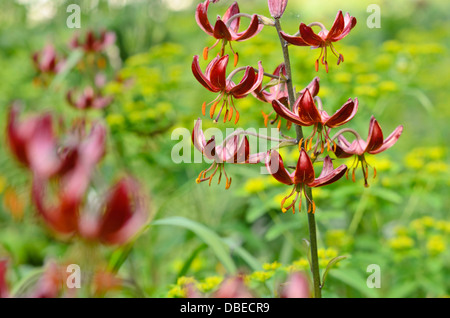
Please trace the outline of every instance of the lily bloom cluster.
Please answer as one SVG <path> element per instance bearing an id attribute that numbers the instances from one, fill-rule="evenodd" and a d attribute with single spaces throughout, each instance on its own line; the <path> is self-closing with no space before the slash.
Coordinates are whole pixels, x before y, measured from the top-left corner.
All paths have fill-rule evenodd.
<path id="1" fill-rule="evenodd" d="M 247 40 L 258 34 L 264 26 L 276 27 L 283 49 L 289 44 L 296 46 L 308 46 L 314 49 L 320 49 L 320 55 L 314 64 L 317 72 L 320 64 L 324 64 L 327 74 L 329 70 L 327 58 L 328 47 L 337 58 L 337 65 L 344 61 L 344 56 L 336 51 L 334 43 L 346 37 L 357 23 L 356 18 L 339 11 L 329 31 L 321 22 L 314 22 L 307 25 L 301 21 L 298 34 L 290 35 L 282 31 L 279 20 L 285 11 L 288 0 L 268 0 L 268 6 L 272 19 L 256 14 L 251 15 L 240 13 L 238 3 L 234 2 L 227 10 L 223 16 L 218 16 L 214 27 L 210 24 L 207 14 L 211 3 L 218 2 L 207 0 L 198 5 L 195 17 L 200 29 L 216 39 L 214 46 L 205 48 L 203 55 L 204 59 L 208 59 L 208 52 L 219 43 L 223 42 L 219 54 L 210 61 L 203 73 L 198 56 L 193 56 L 192 71 L 198 82 L 208 90 L 219 94 L 210 104 L 209 116 L 217 123 L 224 110 L 224 122 L 230 121 L 236 113 L 235 124 L 239 121 L 239 113 L 233 101 L 251 95 L 263 102 L 271 105 L 271 112 L 263 112 L 265 126 L 269 123 L 270 116 L 275 112 L 275 118 L 270 120 L 271 125 L 277 122 L 278 131 L 281 127 L 281 118 L 286 120 L 288 129 L 295 124 L 297 137 L 294 144 L 291 139 L 280 139 L 280 146 L 293 145 L 297 144 L 299 148 L 299 157 L 293 172 L 291 166 L 285 165 L 279 152 L 272 148 L 266 153 L 249 154 L 247 135 L 240 139 L 236 133 L 226 138 L 223 144 L 218 146 L 213 136 L 210 140 L 206 140 L 200 128 L 200 119 L 196 122 L 192 137 L 193 145 L 208 159 L 213 160 L 213 164 L 198 175 L 197 182 L 211 181 L 216 172 L 220 172 L 219 183 L 223 172 L 226 178 L 226 189 L 230 187 L 231 180 L 225 172 L 224 163 L 255 163 L 264 162 L 269 173 L 278 181 L 292 187 L 292 191 L 280 202 L 283 213 L 291 209 L 294 213 L 297 200 L 300 211 L 303 194 L 308 202 L 308 212 L 315 213 L 315 204 L 309 194 L 311 188 L 324 186 L 335 182 L 352 170 L 352 180 L 355 181 L 355 171 L 361 162 L 364 179 L 364 186 L 368 186 L 369 165 L 365 158 L 365 154 L 378 154 L 394 145 L 403 131 L 403 126 L 398 126 L 385 140 L 377 120 L 372 116 L 369 127 L 369 135 L 367 141 L 363 140 L 357 132 L 349 128 L 342 128 L 331 137 L 330 131 L 345 125 L 355 117 L 359 106 L 358 98 L 348 98 L 336 112 L 328 114 L 319 96 L 320 86 L 320 77 L 315 77 L 305 88 L 298 92 L 293 91 L 290 70 L 287 60 L 279 64 L 271 74 L 265 73 L 259 60 L 257 69 L 250 66 L 237 68 L 227 74 L 229 55 L 225 54 L 226 44 L 230 43 L 230 47 L 235 56 L 235 68 L 238 61 L 237 55 L 231 47 L 231 42 Z M 334 169 L 333 160 L 355 156 L 355 163 L 349 168 L 343 164 Z M 239 32 L 241 18 L 250 18 L 250 24 L 247 30 Z M 314 162 L 323 161 L 322 171 L 319 176 L 315 177 Z M 241 71 L 245 72 L 240 82 L 236 85 L 232 78 Z M 357 139 L 351 142 L 344 138 L 343 133 L 352 133 Z M 303 137 L 302 127 L 311 127 L 311 132 L 307 137 Z M 202 113 L 205 117 L 207 103 L 202 105 Z M 263 86 L 264 76 L 271 78 L 269 82 Z M 217 106 L 222 102 L 218 115 L 214 118 Z M 316 34 L 312 27 L 320 27 L 320 31 Z M 325 151 L 330 153 L 321 158 Z M 377 173 L 374 167 L 374 178 Z M 293 92 L 288 91 L 290 85 Z"/>
<path id="2" fill-rule="evenodd" d="M 146 208 L 145 201 L 139 190 L 137 182 L 128 177 L 120 180 L 112 187 L 104 197 L 99 197 L 98 202 L 90 204 L 85 198 L 96 166 L 104 156 L 106 143 L 106 128 L 100 123 L 94 123 L 87 135 L 85 122 L 78 123 L 64 138 L 59 138 L 54 131 L 53 120 L 51 114 L 36 115 L 23 120 L 19 119 L 20 111 L 18 104 L 14 104 L 10 109 L 7 126 L 7 140 L 12 153 L 20 163 L 30 170 L 32 174 L 32 200 L 35 207 L 49 228 L 59 235 L 68 236 L 78 235 L 84 239 L 100 243 L 121 245 L 129 241 L 139 230 L 146 219 Z M 53 203 L 48 202 L 53 197 Z M 54 193 L 50 191 L 51 185 Z"/>
<path id="3" fill-rule="evenodd" d="M 79 50 L 83 52 L 82 58 L 78 63 L 78 70 L 87 78 L 90 83 L 85 87 L 83 91 L 77 94 L 74 88 L 69 89 L 66 95 L 66 99 L 69 105 L 75 108 L 83 110 L 104 108 L 111 104 L 113 100 L 112 96 L 103 96 L 102 89 L 106 81 L 106 77 L 103 71 L 107 66 L 107 60 L 104 56 L 107 48 L 114 44 L 116 38 L 115 33 L 111 32 L 103 31 L 98 34 L 92 30 L 88 30 L 82 42 L 79 34 L 75 34 L 68 44 L 69 49 L 74 50 Z M 54 76 L 64 70 L 67 59 L 58 53 L 52 44 L 48 44 L 41 52 L 35 52 L 32 56 L 32 60 L 38 74 L 35 79 L 35 83 L 39 83 L 46 87 L 49 86 Z M 84 71 L 89 68 L 89 72 Z M 73 98 L 76 93 L 77 98 Z"/>

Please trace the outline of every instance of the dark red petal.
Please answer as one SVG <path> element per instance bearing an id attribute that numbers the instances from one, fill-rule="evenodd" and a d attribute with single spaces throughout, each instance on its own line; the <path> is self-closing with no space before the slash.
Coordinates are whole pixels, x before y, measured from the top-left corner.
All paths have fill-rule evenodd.
<path id="1" fill-rule="evenodd" d="M 281 36 L 289 43 L 296 46 L 309 46 L 311 45 L 306 42 L 304 40 L 301 36 L 293 36 L 289 35 L 284 32 L 280 32 Z"/>
<path id="2" fill-rule="evenodd" d="M 213 87 L 209 78 L 204 75 L 200 68 L 199 61 L 199 57 L 195 55 L 192 64 L 192 70 L 193 74 L 200 84 L 202 84 L 205 88 L 209 90 L 209 91 L 216 92 L 220 91 L 220 89 L 216 87 Z M 212 60 L 211 63 L 213 62 Z"/>
<path id="3" fill-rule="evenodd" d="M 0 259 L 0 298 L 7 298 L 9 295 L 9 290 L 8 285 L 6 279 L 6 274 L 8 265 L 8 261 L 5 259 Z"/>
<path id="4" fill-rule="evenodd" d="M 306 151 L 302 148 L 300 152 L 300 154 L 294 174 L 294 183 L 297 184 L 308 184 L 314 181 L 315 177 L 315 175 L 313 165 Z"/>
<path id="5" fill-rule="evenodd" d="M 225 24 L 233 15 L 240 13 L 239 7 L 237 2 L 235 1 L 227 10 L 223 16 L 222 19 L 222 20 Z M 229 29 L 235 32 L 238 32 L 240 23 L 240 18 L 235 18 L 231 23 Z"/>
<path id="6" fill-rule="evenodd" d="M 244 32 L 238 33 L 231 31 L 232 35 L 232 39 L 236 41 L 243 41 L 255 36 L 256 35 L 262 30 L 263 26 L 262 23 L 260 26 L 259 21 L 259 19 L 257 15 L 253 15 L 249 27 Z"/>
<path id="7" fill-rule="evenodd" d="M 354 102 L 351 98 L 333 115 L 323 124 L 330 128 L 334 128 L 342 125 L 346 123 L 352 119 L 355 115 L 358 109 L 358 100 L 356 97 Z"/>
<path id="8" fill-rule="evenodd" d="M 195 18 L 197 23 L 203 31 L 210 35 L 213 35 L 213 29 L 209 22 L 207 14 L 208 7 L 209 5 L 209 1 L 206 1 L 203 3 L 198 4 L 195 15 Z"/>
<path id="9" fill-rule="evenodd" d="M 341 178 L 345 173 L 347 171 L 347 167 L 346 165 L 342 165 L 337 168 L 333 170 L 332 167 L 331 159 L 327 156 L 329 162 L 328 163 L 326 158 L 325 158 L 323 170 L 320 176 L 312 182 L 308 184 L 308 186 L 313 187 L 319 187 L 327 185 L 335 182 Z M 331 168 L 330 166 L 331 163 Z"/>
<path id="10" fill-rule="evenodd" d="M 346 36 L 347 36 L 350 31 L 354 28 L 357 22 L 356 18 L 355 17 L 351 17 L 347 12 L 344 18 L 344 27 L 341 33 L 333 38 L 330 38 L 330 41 L 334 42 L 340 40 Z"/>
<path id="11" fill-rule="evenodd" d="M 324 39 L 322 39 L 319 35 L 315 34 L 311 27 L 310 27 L 303 23 L 302 22 L 299 28 L 299 29 L 301 36 L 305 42 L 306 43 L 311 46 L 319 46 L 324 43 Z"/>
<path id="12" fill-rule="evenodd" d="M 277 151 L 273 150 L 270 154 L 271 155 L 266 157 L 266 167 L 269 173 L 278 181 L 287 185 L 292 185 L 293 181 L 290 175 L 286 170 L 282 159 L 280 155 Z"/>
<path id="13" fill-rule="evenodd" d="M 309 90 L 305 90 L 304 94 L 300 98 L 298 104 L 298 114 L 301 121 L 310 125 L 317 123 L 322 123 L 322 119 L 320 114 L 316 106 L 313 98 Z"/>
<path id="14" fill-rule="evenodd" d="M 203 150 L 206 144 L 206 141 L 203 132 L 201 128 L 201 124 L 202 122 L 200 118 L 198 118 L 194 126 L 194 128 L 192 134 L 192 141 L 195 148 L 201 152 L 203 152 Z"/>
<path id="15" fill-rule="evenodd" d="M 226 55 L 222 57 L 212 66 L 211 71 L 210 78 L 212 86 L 217 88 L 221 90 L 225 90 L 226 86 L 226 70 L 229 58 L 229 57 L 230 56 Z"/>
<path id="16" fill-rule="evenodd" d="M 247 66 L 243 77 L 241 81 L 228 92 L 234 96 L 234 97 L 239 98 L 244 97 L 250 93 L 253 86 L 256 80 L 256 73 L 252 67 L 251 66 Z"/>
<path id="17" fill-rule="evenodd" d="M 372 115 L 369 126 L 369 131 L 366 148 L 365 147 L 365 152 L 372 152 L 378 150 L 383 144 L 383 135 L 382 130 L 376 119 Z"/>
<path id="18" fill-rule="evenodd" d="M 342 32 L 344 28 L 344 18 L 340 9 L 339 12 L 337 14 L 334 22 L 333 25 L 327 35 L 327 40 L 332 39 L 340 35 Z"/>
<path id="19" fill-rule="evenodd" d="M 238 149 L 234 158 L 234 163 L 248 163 L 249 161 L 250 151 L 250 147 L 249 142 L 247 136 L 245 136 L 241 141 L 239 145 Z"/>
<path id="20" fill-rule="evenodd" d="M 403 127 L 404 126 L 400 125 L 383 141 L 383 145 L 377 149 L 373 151 L 369 151 L 370 154 L 377 154 L 386 150 L 394 145 L 397 141 L 401 135 L 403 131 Z"/>
<path id="21" fill-rule="evenodd" d="M 302 126 L 308 126 L 312 125 L 312 123 L 308 121 L 309 122 L 304 122 L 300 119 L 298 115 L 293 112 L 287 107 L 284 105 L 278 100 L 273 100 L 272 102 L 272 106 L 276 113 L 282 117 L 295 124 Z"/>
<path id="22" fill-rule="evenodd" d="M 214 29 L 213 36 L 217 39 L 224 39 L 228 41 L 230 41 L 232 40 L 232 36 L 228 28 L 224 22 L 218 18 L 215 24 Z"/>
<path id="23" fill-rule="evenodd" d="M 305 90 L 308 89 L 312 97 L 314 97 L 318 94 L 320 87 L 319 83 L 320 81 L 319 77 L 316 77 L 301 91 L 300 92 L 301 95 L 304 94 Z"/>

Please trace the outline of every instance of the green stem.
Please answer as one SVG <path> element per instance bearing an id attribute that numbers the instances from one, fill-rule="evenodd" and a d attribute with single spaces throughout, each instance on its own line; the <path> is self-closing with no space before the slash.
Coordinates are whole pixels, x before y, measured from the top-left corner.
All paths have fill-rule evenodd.
<path id="1" fill-rule="evenodd" d="M 316 227 L 314 211 L 312 204 L 313 198 L 311 188 L 305 186 L 305 192 L 309 199 L 307 203 L 308 217 L 308 222 L 310 237 L 311 268 L 313 277 L 314 291 L 314 298 L 321 298 L 321 287 L 319 265 L 318 260 Z M 289 103 L 293 108 L 296 98 L 292 78 L 292 72 L 288 47 L 288 43 L 283 38 L 280 33 L 282 30 L 279 19 L 275 19 L 275 26 L 280 40 L 286 69 L 286 81 L 288 92 Z M 295 127 L 297 143 L 303 139 L 303 134 L 302 127 L 298 125 L 294 125 Z"/>

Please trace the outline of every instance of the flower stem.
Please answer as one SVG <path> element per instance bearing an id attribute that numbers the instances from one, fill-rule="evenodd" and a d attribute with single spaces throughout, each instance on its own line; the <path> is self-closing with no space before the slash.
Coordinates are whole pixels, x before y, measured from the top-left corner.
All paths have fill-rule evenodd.
<path id="1" fill-rule="evenodd" d="M 314 298 L 321 298 L 321 287 L 319 266 L 318 262 L 317 243 L 315 216 L 313 212 L 312 202 L 313 198 L 311 188 L 307 187 L 305 189 L 306 195 L 311 199 L 307 201 L 307 210 L 312 212 L 308 213 L 308 221 L 310 237 L 311 265 L 311 269 L 313 277 L 314 289 Z M 288 94 L 289 102 L 292 108 L 295 102 L 296 98 L 293 86 L 291 64 L 289 55 L 288 44 L 281 35 L 282 28 L 279 19 L 275 19 L 275 25 L 280 41 L 282 49 L 286 71 Z M 294 125 L 295 127 L 297 143 L 303 140 L 303 134 L 302 127 L 298 125 Z"/>

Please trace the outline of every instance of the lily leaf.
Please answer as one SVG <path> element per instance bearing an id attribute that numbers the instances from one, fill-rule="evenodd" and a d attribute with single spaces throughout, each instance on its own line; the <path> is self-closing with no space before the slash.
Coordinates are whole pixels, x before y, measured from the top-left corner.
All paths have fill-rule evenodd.
<path id="1" fill-rule="evenodd" d="M 151 223 L 151 225 L 168 225 L 181 227 L 189 230 L 193 232 L 209 246 L 214 252 L 219 260 L 230 274 L 235 274 L 237 271 L 236 265 L 230 255 L 230 252 L 228 246 L 227 247 L 220 236 L 219 236 L 213 231 L 207 227 L 199 223 L 183 217 L 170 217 L 163 219 L 157 220 Z"/>
<path id="2" fill-rule="evenodd" d="M 331 268 L 340 261 L 347 258 L 347 256 L 337 256 L 329 261 L 326 267 L 322 277 L 322 289 L 323 287 L 328 273 Z"/>

